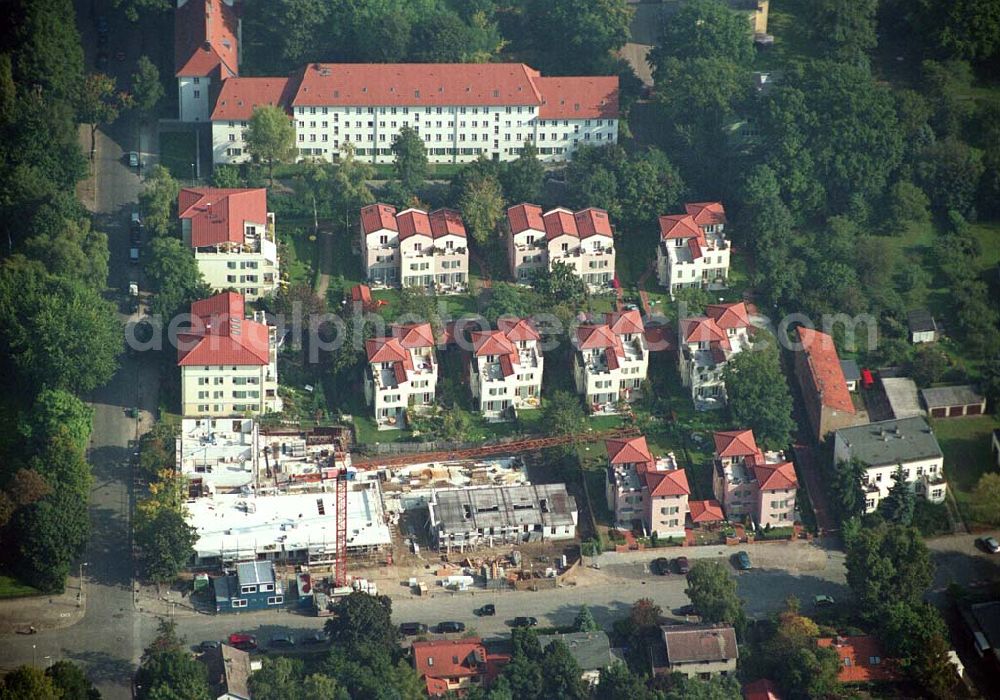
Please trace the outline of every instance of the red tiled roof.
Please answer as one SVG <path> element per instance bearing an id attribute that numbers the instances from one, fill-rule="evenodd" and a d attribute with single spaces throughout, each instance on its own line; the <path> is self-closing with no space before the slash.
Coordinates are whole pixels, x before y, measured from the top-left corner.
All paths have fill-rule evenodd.
<path id="1" fill-rule="evenodd" d="M 793 489 L 797 487 L 797 479 L 792 462 L 774 463 L 768 463 L 757 460 L 752 466 L 754 474 L 761 491 Z"/>
<path id="2" fill-rule="evenodd" d="M 684 468 L 664 471 L 646 470 L 643 475 L 648 490 L 651 497 L 659 497 L 689 495 L 690 491 Z"/>
<path id="3" fill-rule="evenodd" d="M 391 328 L 394 337 L 398 339 L 404 348 L 433 347 L 435 343 L 432 329 L 430 323 L 414 323 L 410 324 L 394 324 Z"/>
<path id="4" fill-rule="evenodd" d="M 422 210 L 410 208 L 396 215 L 396 219 L 399 233 L 399 239 L 402 240 L 414 235 L 423 235 L 433 239 L 432 231 L 428 214 Z"/>
<path id="5" fill-rule="evenodd" d="M 533 82 L 533 70 L 523 63 L 398 64 L 310 64 L 305 70 L 302 82 L 293 101 L 294 106 L 408 106 L 451 105 L 460 106 L 497 105 L 540 105 L 542 100 Z"/>
<path id="6" fill-rule="evenodd" d="M 530 319 L 524 318 L 500 317 L 497 321 L 498 329 L 510 340 L 514 342 L 535 340 L 539 340 L 540 336 Z"/>
<path id="7" fill-rule="evenodd" d="M 607 212 L 601 209 L 591 207 L 574 213 L 574 218 L 576 222 L 576 228 L 581 238 L 587 238 L 595 235 L 599 235 L 607 237 L 612 237 L 612 231 Z"/>
<path id="8" fill-rule="evenodd" d="M 224 292 L 191 304 L 191 315 L 198 318 L 190 328 L 178 332 L 178 366 L 215 366 L 219 365 L 252 366 L 268 365 L 270 352 L 269 332 L 267 325 L 244 318 L 244 297 L 234 292 Z"/>
<path id="9" fill-rule="evenodd" d="M 823 405 L 836 410 L 851 414 L 856 413 L 832 337 L 819 331 L 800 326 L 798 330 L 799 339 L 807 356 L 809 369 L 817 392 Z"/>
<path id="10" fill-rule="evenodd" d="M 721 506 L 715 499 L 703 500 L 689 501 L 689 510 L 690 518 L 693 523 L 698 523 L 717 522 L 725 519 Z"/>
<path id="11" fill-rule="evenodd" d="M 582 325 L 577 328 L 577 336 L 578 346 L 580 350 L 591 349 L 616 348 L 616 350 L 621 347 L 621 342 L 617 335 L 606 325 L 602 324 L 600 325 Z"/>
<path id="12" fill-rule="evenodd" d="M 505 355 L 516 354 L 516 349 L 510 340 L 500 331 L 477 331 L 472 333 L 472 338 L 474 355 L 478 357 L 492 355 Z"/>
<path id="13" fill-rule="evenodd" d="M 194 248 L 219 244 L 226 242 L 243 243 L 245 234 L 244 223 L 250 222 L 266 226 L 267 210 L 266 189 L 226 189 L 205 187 L 205 188 L 183 188 L 178 197 L 178 218 L 191 220 L 191 244 Z"/>
<path id="14" fill-rule="evenodd" d="M 693 218 L 689 215 L 663 215 L 658 218 L 661 239 L 666 240 L 680 238 L 689 238 L 693 237 L 704 241 L 704 232 L 698 227 Z"/>
<path id="15" fill-rule="evenodd" d="M 683 338 L 685 343 L 711 342 L 717 342 L 722 344 L 728 346 L 728 338 L 726 334 L 717 324 L 714 319 L 706 317 L 694 317 L 681 320 L 681 329 Z"/>
<path id="16" fill-rule="evenodd" d="M 717 456 L 721 458 L 738 457 L 744 457 L 759 453 L 752 430 L 746 429 L 742 430 L 714 432 L 715 451 Z"/>
<path id="17" fill-rule="evenodd" d="M 431 212 L 428 216 L 432 233 L 434 238 L 438 238 L 447 235 L 454 235 L 462 237 L 466 237 L 466 230 L 460 213 L 454 210 L 443 208 Z"/>
<path id="18" fill-rule="evenodd" d="M 605 313 L 604 317 L 606 323 L 616 335 L 637 334 L 643 334 L 645 330 L 644 324 L 641 316 L 638 310 L 628 310 Z"/>
<path id="19" fill-rule="evenodd" d="M 699 259 L 703 257 L 702 245 L 700 239 L 696 238 L 689 238 L 686 243 L 693 260 Z"/>
<path id="20" fill-rule="evenodd" d="M 352 286 L 351 291 L 351 297 L 353 302 L 360 302 L 366 304 L 371 303 L 372 299 L 371 290 L 369 286 L 362 284 Z"/>
<path id="21" fill-rule="evenodd" d="M 602 118 L 617 119 L 619 115 L 619 78 L 615 76 L 588 76 L 586 77 L 535 77 L 534 82 L 542 98 L 542 105 L 539 111 L 539 119 L 579 119 Z"/>
<path id="22" fill-rule="evenodd" d="M 224 81 L 210 118 L 214 121 L 236 120 L 247 121 L 251 118 L 256 107 L 269 106 L 280 106 L 287 110 L 291 94 L 294 90 L 294 82 L 288 78 L 276 77 L 232 77 Z"/>
<path id="23" fill-rule="evenodd" d="M 606 450 L 608 455 L 610 464 L 624 464 L 645 463 L 653 461 L 644 435 L 629 439 L 610 439 L 605 441 Z"/>
<path id="24" fill-rule="evenodd" d="M 360 217 L 362 230 L 366 235 L 378 231 L 383 230 L 398 231 L 396 216 L 397 211 L 395 207 L 385 204 L 377 203 L 362 207 Z"/>
<path id="25" fill-rule="evenodd" d="M 366 340 L 365 346 L 367 358 L 370 363 L 406 362 L 410 360 L 410 355 L 401 344 L 397 338 L 381 337 Z"/>
<path id="26" fill-rule="evenodd" d="M 725 209 L 721 202 L 700 202 L 684 204 L 687 214 L 691 216 L 696 224 L 700 226 L 706 226 L 726 223 Z"/>
<path id="27" fill-rule="evenodd" d="M 566 209 L 558 208 L 549 211 L 543 215 L 543 222 L 547 240 L 551 240 L 557 237 L 564 235 L 579 237 L 579 232 L 577 226 L 577 222 L 574 214 Z"/>
<path id="28" fill-rule="evenodd" d="M 236 10 L 220 0 L 188 0 L 175 10 L 175 62 L 176 76 L 204 77 L 211 75 L 216 69 L 223 68 L 228 76 L 238 75 L 238 58 L 237 33 L 238 20 Z"/>
<path id="29" fill-rule="evenodd" d="M 508 208 L 507 212 L 508 224 L 513 235 L 529 229 L 535 230 L 540 232 L 544 231 L 543 212 L 542 208 L 538 205 L 527 203 L 523 203 Z"/>
<path id="30" fill-rule="evenodd" d="M 743 686 L 743 694 L 744 700 L 782 700 L 774 683 L 768 679 L 759 679 Z"/>
<path id="31" fill-rule="evenodd" d="M 707 305 L 705 313 L 709 317 L 715 320 L 718 327 L 725 330 L 732 328 L 750 328 L 749 314 L 744 302 L 733 302 L 722 304 L 713 304 Z"/>
<path id="32" fill-rule="evenodd" d="M 864 683 L 874 681 L 894 680 L 898 677 L 893 660 L 885 658 L 878 640 L 869 635 L 817 639 L 817 646 L 824 648 L 833 648 L 840 658 L 841 664 L 837 679 L 842 683 Z M 873 659 L 878 659 L 878 663 L 873 663 Z"/>

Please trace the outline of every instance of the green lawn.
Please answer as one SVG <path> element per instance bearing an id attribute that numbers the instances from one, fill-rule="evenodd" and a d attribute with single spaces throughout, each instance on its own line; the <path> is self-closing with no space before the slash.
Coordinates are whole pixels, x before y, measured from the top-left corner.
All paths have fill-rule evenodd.
<path id="1" fill-rule="evenodd" d="M 276 221 L 276 233 L 278 240 L 284 247 L 281 263 L 284 273 L 290 284 L 305 284 L 312 285 L 315 272 L 317 245 L 315 237 L 311 231 L 311 221 L 296 219 L 280 220 Z"/>
<path id="2" fill-rule="evenodd" d="M 1000 418 L 988 416 L 932 420 L 932 425 L 943 452 L 945 475 L 949 485 L 964 516 L 968 519 L 968 503 L 969 495 L 983 473 L 995 469 L 991 458 L 990 447 L 990 437 L 992 430 L 1000 428 Z"/>
<path id="3" fill-rule="evenodd" d="M 181 180 L 194 180 L 194 169 L 193 165 L 196 161 L 196 138 L 193 132 L 166 132 L 160 134 L 159 148 L 160 152 L 160 164 L 169 170 L 174 177 Z"/>
<path id="4" fill-rule="evenodd" d="M 40 595 L 40 591 L 30 586 L 23 584 L 16 579 L 12 577 L 4 575 L 0 575 L 0 599 L 6 599 Z"/>
<path id="5" fill-rule="evenodd" d="M 971 231 L 979 241 L 981 246 L 981 253 L 977 260 L 982 267 L 987 269 L 995 266 L 1000 263 L 1000 222 L 984 222 L 971 225 Z"/>
<path id="6" fill-rule="evenodd" d="M 765 71 L 786 68 L 791 64 L 821 57 L 821 49 L 812 38 L 810 29 L 807 23 L 807 11 L 809 0 L 781 0 L 771 4 L 768 16 L 768 33 L 774 36 L 774 44 L 768 47 L 759 48 L 754 66 L 755 70 Z"/>

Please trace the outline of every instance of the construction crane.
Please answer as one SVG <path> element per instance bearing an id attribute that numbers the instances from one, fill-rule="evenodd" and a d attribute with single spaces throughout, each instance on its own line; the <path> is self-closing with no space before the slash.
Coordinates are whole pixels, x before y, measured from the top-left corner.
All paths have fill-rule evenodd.
<path id="1" fill-rule="evenodd" d="M 338 587 L 347 585 L 348 576 L 347 567 L 347 523 L 348 493 L 349 487 L 346 463 L 341 468 L 334 471 L 335 491 L 335 549 L 333 571 L 334 585 Z M 336 449 L 332 459 L 334 467 L 336 467 Z"/>

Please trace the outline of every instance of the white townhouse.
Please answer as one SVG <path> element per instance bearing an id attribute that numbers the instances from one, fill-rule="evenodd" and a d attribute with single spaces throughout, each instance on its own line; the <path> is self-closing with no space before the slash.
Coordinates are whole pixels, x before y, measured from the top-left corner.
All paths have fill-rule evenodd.
<path id="1" fill-rule="evenodd" d="M 865 513 L 873 513 L 894 484 L 898 469 L 902 469 L 903 478 L 918 495 L 933 503 L 941 503 L 946 499 L 947 487 L 943 467 L 943 453 L 932 429 L 924 417 L 918 416 L 844 428 L 836 431 L 834 442 L 834 467 L 839 470 L 841 462 L 857 459 L 866 465 L 862 486 L 866 498 Z"/>
<path id="2" fill-rule="evenodd" d="M 277 352 L 279 344 L 276 329 L 263 323 L 263 312 L 251 319 L 245 317 L 244 297 L 233 292 L 224 292 L 191 304 L 191 318 L 188 326 L 178 331 L 178 364 L 181 371 L 181 412 L 184 417 L 207 416 L 237 416 L 281 411 L 282 402 L 278 395 Z"/>
<path id="3" fill-rule="evenodd" d="M 267 106 L 279 106 L 287 111 L 291 96 L 289 91 L 295 84 L 289 77 L 233 77 L 224 81 L 211 113 L 211 124 L 213 163 L 239 164 L 253 162 L 246 145 L 246 133 L 255 108 Z"/>
<path id="4" fill-rule="evenodd" d="M 707 305 L 704 316 L 683 318 L 679 325 L 679 343 L 678 362 L 682 384 L 690 389 L 693 402 L 699 410 L 723 407 L 727 400 L 723 370 L 730 357 L 750 346 L 749 332 L 751 327 L 748 311 L 744 302 Z"/>
<path id="5" fill-rule="evenodd" d="M 366 400 L 373 407 L 378 429 L 405 428 L 405 417 L 407 409 L 422 410 L 434 404 L 438 373 L 433 332 L 429 323 L 395 325 L 391 327 L 392 336 L 369 339 L 365 343 L 368 365 L 365 375 L 364 388 Z"/>
<path id="6" fill-rule="evenodd" d="M 575 212 L 559 207 L 544 213 L 540 206 L 524 203 L 508 208 L 507 213 L 509 262 L 512 277 L 519 283 L 530 283 L 537 270 L 550 269 L 557 261 L 566 265 L 592 288 L 607 286 L 615 277 L 615 249 L 612 228 L 606 210 L 590 208 Z"/>
<path id="7" fill-rule="evenodd" d="M 721 202 L 702 202 L 685 204 L 686 213 L 682 215 L 667 215 L 659 217 L 660 239 L 657 248 L 657 276 L 660 285 L 668 289 L 672 298 L 681 288 L 692 287 L 706 289 L 720 289 L 726 287 L 730 262 L 731 246 L 724 236 L 726 221 L 725 211 Z"/>
<path id="8" fill-rule="evenodd" d="M 629 311 L 606 313 L 602 324 L 589 323 L 578 326 L 575 334 L 574 375 L 577 392 L 584 396 L 588 409 L 593 413 L 615 414 L 620 401 L 633 401 L 647 375 L 649 353 L 644 334 L 644 323 L 638 311 Z"/>
<path id="9" fill-rule="evenodd" d="M 516 160 L 526 142 L 533 142 L 542 161 L 566 160 L 580 144 L 603 145 L 618 142 L 618 80 L 617 76 L 546 77 L 522 63 L 456 64 L 309 64 L 295 75 L 285 93 L 284 103 L 292 115 L 300 157 L 336 161 L 347 143 L 354 147 L 357 158 L 376 163 L 391 163 L 394 159 L 391 149 L 394 138 L 405 125 L 414 128 L 422 137 L 430 163 L 468 163 L 482 156 L 501 161 Z M 239 122 L 220 113 L 218 132 L 213 115 L 213 140 L 217 146 L 239 132 L 229 122 Z M 216 163 L 243 162 L 235 159 L 246 156 L 215 148 Z M 243 98 L 252 113 L 254 98 Z"/>
<path id="10" fill-rule="evenodd" d="M 234 289 L 251 301 L 275 293 L 280 281 L 279 266 L 273 213 L 267 211 L 267 194 L 265 189 L 226 189 L 205 187 L 182 189 L 178 197 L 178 215 L 181 220 L 183 244 L 193 250 L 196 263 L 206 282 L 215 291 Z"/>
<path id="11" fill-rule="evenodd" d="M 525 318 L 501 317 L 498 321 L 498 329 L 494 331 L 477 331 L 472 333 L 473 352 L 469 367 L 469 382 L 472 395 L 478 404 L 479 411 L 490 420 L 503 420 L 515 417 L 517 409 L 538 408 L 543 371 L 543 355 L 538 344 L 540 337 L 530 320 Z"/>
<path id="12" fill-rule="evenodd" d="M 238 38 L 241 30 L 239 16 L 232 0 L 178 0 L 175 15 L 175 74 L 178 92 L 179 120 L 183 122 L 208 122 L 221 87 L 225 80 L 238 76 L 239 64 Z"/>
<path id="13" fill-rule="evenodd" d="M 457 293 L 466 290 L 468 282 L 468 256 L 467 235 L 460 213 L 449 209 L 439 209 L 429 213 L 412 207 L 399 212 L 395 208 L 385 204 L 374 204 L 362 208 L 360 218 L 361 250 L 366 277 L 371 285 L 378 287 L 419 286 L 432 289 L 439 293 Z"/>

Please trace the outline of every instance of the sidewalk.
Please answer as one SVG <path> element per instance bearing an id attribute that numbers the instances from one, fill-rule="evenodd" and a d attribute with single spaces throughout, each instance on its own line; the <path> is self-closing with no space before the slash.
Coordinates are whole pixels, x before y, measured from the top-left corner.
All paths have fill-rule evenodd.
<path id="1" fill-rule="evenodd" d="M 0 635 L 12 634 L 27 631 L 29 626 L 34 626 L 39 632 L 72 626 L 82 620 L 86 612 L 86 590 L 82 600 L 77 599 L 80 593 L 80 579 L 75 576 L 67 577 L 65 589 L 62 594 L 15 598 L 0 601 Z"/>

